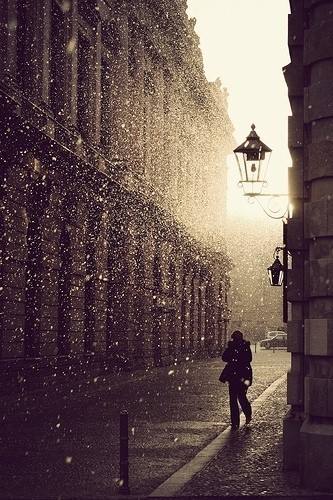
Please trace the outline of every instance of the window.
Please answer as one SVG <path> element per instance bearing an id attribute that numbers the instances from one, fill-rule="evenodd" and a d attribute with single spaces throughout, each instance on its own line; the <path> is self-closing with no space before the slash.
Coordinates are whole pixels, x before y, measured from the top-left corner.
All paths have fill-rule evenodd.
<path id="1" fill-rule="evenodd" d="M 79 32 L 78 39 L 78 64 L 77 87 L 77 127 L 84 138 L 87 138 L 89 130 L 89 111 L 90 89 L 89 85 L 90 53 L 90 46 L 88 41 L 84 36 L 82 32 Z"/>
<path id="2" fill-rule="evenodd" d="M 109 65 L 106 59 L 102 57 L 101 76 L 101 136 L 100 140 L 102 147 L 107 148 L 111 141 L 112 126 L 111 125 L 111 73 Z"/>
<path id="3" fill-rule="evenodd" d="M 25 337 L 25 344 L 24 348 L 25 356 L 30 357 L 34 357 L 38 356 L 39 352 L 40 322 L 41 300 L 41 263 L 42 259 L 41 252 L 41 229 L 38 215 L 37 217 L 32 217 L 28 224 L 27 233 L 27 255 L 26 278 L 26 314 Z"/>
<path id="4" fill-rule="evenodd" d="M 65 81 L 64 74 L 65 69 L 64 52 L 63 27 L 63 14 L 58 2 L 52 1 L 51 21 L 50 46 L 50 106 L 55 115 L 56 118 L 59 118 L 63 112 L 64 81 Z"/>
<path id="5" fill-rule="evenodd" d="M 95 321 L 95 294 L 96 272 L 95 243 L 93 239 L 88 237 L 88 242 L 86 248 L 86 266 L 85 289 L 85 314 L 84 318 L 85 332 L 85 336 L 84 349 L 86 353 L 94 353 Z"/>
<path id="6" fill-rule="evenodd" d="M 66 224 L 64 222 L 60 238 L 59 252 L 60 262 L 58 288 L 58 355 L 68 355 L 70 351 L 70 322 L 71 300 L 71 283 L 72 261 L 70 237 Z"/>
<path id="7" fill-rule="evenodd" d="M 27 78 L 27 64 L 28 58 L 26 53 L 27 39 L 27 25 L 26 12 L 27 6 L 25 1 L 23 0 L 21 5 L 17 10 L 17 80 L 19 85 L 23 90 L 27 84 L 26 80 Z"/>

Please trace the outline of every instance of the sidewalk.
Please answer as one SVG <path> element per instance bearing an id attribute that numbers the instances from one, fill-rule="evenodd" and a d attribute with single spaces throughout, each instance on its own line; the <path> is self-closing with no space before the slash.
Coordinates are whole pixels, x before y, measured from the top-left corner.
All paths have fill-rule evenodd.
<path id="1" fill-rule="evenodd" d="M 207 497 L 244 496 L 274 498 L 279 497 L 288 497 L 294 499 L 310 496 L 320 496 L 320 498 L 332 498 L 333 493 L 329 494 L 304 490 L 298 486 L 298 473 L 283 471 L 282 444 L 282 434 L 283 418 L 287 411 L 286 396 L 286 376 L 282 376 L 267 388 L 261 396 L 252 402 L 253 412 L 253 419 L 250 425 L 246 427 L 243 414 L 241 420 L 241 425 L 239 431 L 231 431 L 229 427 L 189 463 L 161 485 L 149 495 L 150 498 L 167 497 Z"/>

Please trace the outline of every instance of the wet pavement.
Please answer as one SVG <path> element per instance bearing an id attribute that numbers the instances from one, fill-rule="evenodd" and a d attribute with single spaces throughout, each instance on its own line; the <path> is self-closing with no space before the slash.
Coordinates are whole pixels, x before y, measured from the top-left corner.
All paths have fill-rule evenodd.
<path id="1" fill-rule="evenodd" d="M 286 379 L 283 380 L 256 411 L 252 423 L 248 427 L 244 426 L 238 431 L 229 432 L 226 440 L 217 452 L 212 454 L 206 466 L 186 482 L 186 484 L 176 491 L 172 491 L 172 497 L 192 497 L 196 496 L 217 498 L 231 496 L 248 496 L 254 498 L 264 497 L 268 498 L 285 497 L 295 499 L 311 496 L 316 496 L 322 498 L 331 498 L 333 493 L 328 494 L 320 491 L 310 491 L 300 488 L 297 472 L 283 471 L 282 452 L 282 421 L 287 409 L 285 402 L 286 388 Z M 169 496 L 170 490 L 164 489 L 164 494 L 159 494 L 157 489 L 150 497 Z M 163 493 L 161 485 L 159 491 Z"/>
<path id="2" fill-rule="evenodd" d="M 129 432 L 129 477 L 130 497 L 144 498 L 154 494 L 165 481 L 195 458 L 197 454 L 225 432 L 229 432 L 228 386 L 217 381 L 223 364 L 219 358 L 200 361 L 189 361 L 170 367 L 155 368 L 150 371 L 96 378 L 88 383 L 65 385 L 45 390 L 33 391 L 20 396 L 8 396 L 0 399 L 2 420 L 0 427 L 0 495 L 1 499 L 14 498 L 31 499 L 68 498 L 110 498 L 119 496 L 119 414 L 124 409 L 128 410 Z M 243 428 L 228 437 L 220 453 L 215 453 L 200 471 L 172 496 L 204 496 L 249 495 L 251 491 L 259 495 L 283 495 L 282 489 L 299 492 L 294 478 L 282 472 L 281 456 L 282 436 L 282 419 L 287 410 L 285 382 L 281 382 L 274 394 L 258 407 L 248 432 Z M 276 380 L 285 374 L 290 364 L 290 354 L 283 350 L 267 351 L 253 348 L 254 385 L 249 389 L 249 398 L 253 403 Z M 273 482 L 271 474 L 280 479 Z"/>

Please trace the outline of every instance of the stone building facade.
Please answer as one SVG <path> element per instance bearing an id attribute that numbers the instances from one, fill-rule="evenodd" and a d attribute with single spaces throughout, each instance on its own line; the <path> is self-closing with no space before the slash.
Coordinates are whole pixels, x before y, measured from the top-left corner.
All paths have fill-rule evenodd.
<path id="1" fill-rule="evenodd" d="M 284 422 L 284 464 L 286 469 L 299 469 L 302 486 L 321 491 L 333 491 L 333 257 L 333 198 L 333 5 L 333 0 L 290 0 L 289 33 L 288 39 L 291 62 L 284 70 L 293 114 L 289 119 L 289 147 L 293 163 L 289 175 L 289 184 L 292 214 L 287 223 L 285 241 L 289 255 L 289 268 L 287 272 L 287 296 L 290 306 L 288 321 L 288 348 L 292 355 L 291 370 L 288 376 L 288 402 L 291 406 Z"/>
<path id="2" fill-rule="evenodd" d="M 71 0 L 2 0 L 1 7 L 0 107 L 1 111 L 0 175 L 1 197 L 0 224 L 1 239 L 0 264 L 0 350 L 1 390 L 12 390 L 11 379 L 24 388 L 48 375 L 65 376 L 171 364 L 186 357 L 218 353 L 226 340 L 229 260 L 223 242 L 226 206 L 226 157 L 233 148 L 233 128 L 227 113 L 226 92 L 218 82 L 210 83 L 205 79 L 198 37 L 193 30 L 195 21 L 187 18 L 185 0 Z"/>

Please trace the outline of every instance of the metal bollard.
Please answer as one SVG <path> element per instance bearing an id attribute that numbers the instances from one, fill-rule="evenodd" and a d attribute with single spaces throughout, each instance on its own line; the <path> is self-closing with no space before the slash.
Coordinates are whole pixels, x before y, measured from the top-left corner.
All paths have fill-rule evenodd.
<path id="1" fill-rule="evenodd" d="M 129 483 L 129 475 L 128 452 L 128 412 L 124 409 L 120 414 L 120 479 L 119 490 L 118 490 L 120 494 L 130 494 Z"/>

